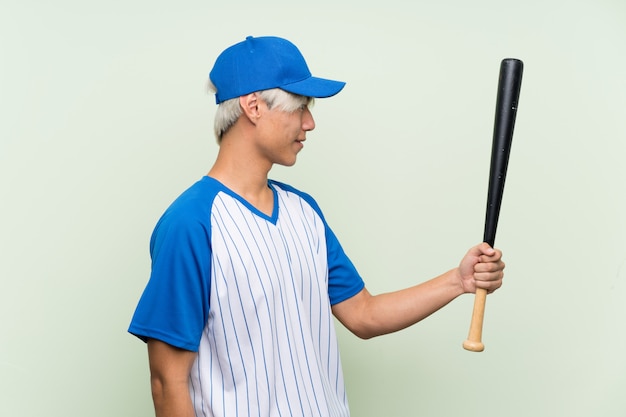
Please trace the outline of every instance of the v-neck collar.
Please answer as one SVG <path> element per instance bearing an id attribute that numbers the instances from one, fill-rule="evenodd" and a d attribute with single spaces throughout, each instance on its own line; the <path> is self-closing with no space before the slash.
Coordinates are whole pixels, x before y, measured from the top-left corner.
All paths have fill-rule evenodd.
<path id="1" fill-rule="evenodd" d="M 273 207 L 271 216 L 259 210 L 240 195 L 216 179 L 207 175 L 203 178 L 208 181 L 212 181 L 218 184 L 223 191 L 232 197 L 236 199 L 255 215 L 275 225 L 278 219 L 279 205 L 278 193 L 273 183 L 268 180 L 267 185 L 271 189 L 273 196 Z"/>

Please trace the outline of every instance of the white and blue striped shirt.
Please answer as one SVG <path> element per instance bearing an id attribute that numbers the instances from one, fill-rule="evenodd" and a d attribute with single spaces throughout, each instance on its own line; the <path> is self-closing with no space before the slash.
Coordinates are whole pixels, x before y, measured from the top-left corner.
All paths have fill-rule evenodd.
<path id="1" fill-rule="evenodd" d="M 176 200 L 158 223 L 151 241 L 152 275 L 135 313 L 129 331 L 145 340 L 155 338 L 184 349 L 199 351 L 190 376 L 190 390 L 197 416 L 261 417 L 288 416 L 345 416 L 349 414 L 333 320 L 330 306 L 353 296 L 363 288 L 363 282 L 325 221 L 319 208 L 311 197 L 284 184 L 270 181 L 274 196 L 274 210 L 271 217 L 261 213 L 239 196 L 212 178 L 204 177 Z"/>

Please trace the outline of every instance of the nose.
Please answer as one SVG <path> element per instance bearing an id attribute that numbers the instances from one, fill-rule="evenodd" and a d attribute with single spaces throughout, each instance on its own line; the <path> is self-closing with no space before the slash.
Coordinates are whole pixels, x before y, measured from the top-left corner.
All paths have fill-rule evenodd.
<path id="1" fill-rule="evenodd" d="M 302 129 L 305 131 L 312 131 L 315 127 L 315 122 L 311 112 L 309 108 L 305 107 L 302 117 Z"/>

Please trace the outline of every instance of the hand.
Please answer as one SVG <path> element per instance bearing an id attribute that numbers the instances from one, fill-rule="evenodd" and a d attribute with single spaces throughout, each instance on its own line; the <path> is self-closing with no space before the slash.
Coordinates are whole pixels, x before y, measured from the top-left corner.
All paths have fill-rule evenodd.
<path id="1" fill-rule="evenodd" d="M 484 242 L 470 249 L 462 260 L 458 268 L 459 277 L 465 293 L 475 293 L 477 288 L 484 288 L 489 294 L 501 287 L 504 273 L 505 264 L 501 259 L 502 255 L 501 251 L 491 248 L 491 246 Z"/>

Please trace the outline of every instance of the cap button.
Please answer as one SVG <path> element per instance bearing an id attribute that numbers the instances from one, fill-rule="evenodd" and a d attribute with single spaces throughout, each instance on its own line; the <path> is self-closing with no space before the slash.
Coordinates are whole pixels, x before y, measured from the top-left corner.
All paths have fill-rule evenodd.
<path id="1" fill-rule="evenodd" d="M 247 36 L 246 39 L 246 44 L 249 52 L 252 53 L 254 52 L 254 48 L 253 41 L 254 40 L 253 36 Z"/>

